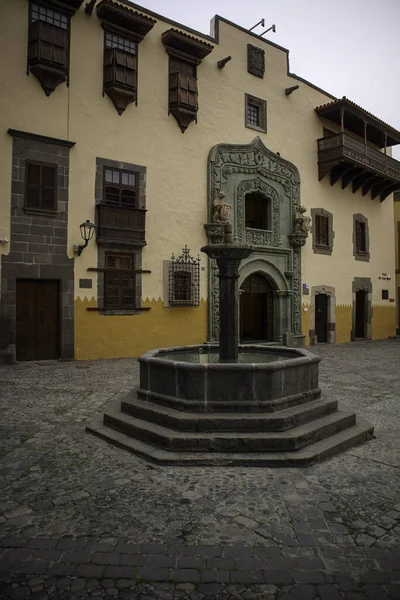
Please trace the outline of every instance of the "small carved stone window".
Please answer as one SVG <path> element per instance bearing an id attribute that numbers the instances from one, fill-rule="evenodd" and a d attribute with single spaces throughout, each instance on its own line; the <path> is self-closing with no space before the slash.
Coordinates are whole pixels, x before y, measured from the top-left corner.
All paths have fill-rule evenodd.
<path id="1" fill-rule="evenodd" d="M 312 241 L 314 253 L 319 254 L 332 255 L 334 234 L 333 227 L 333 214 L 321 208 L 316 209 L 311 209 L 312 227 Z"/>
<path id="2" fill-rule="evenodd" d="M 32 72 L 38 79 L 47 96 L 51 94 L 60 83 L 67 80 L 69 67 L 69 38 L 70 16 L 59 11 L 40 4 L 32 2 L 30 6 L 30 17 L 28 39 L 28 71 Z"/>
<path id="3" fill-rule="evenodd" d="M 169 62 L 169 111 L 176 119 L 180 127 L 183 133 L 190 123 L 197 118 L 198 102 L 197 73 L 197 66 L 195 62 L 170 55 Z"/>
<path id="4" fill-rule="evenodd" d="M 172 255 L 171 260 L 166 262 L 165 266 L 167 271 L 168 280 L 167 301 L 166 305 L 172 307 L 199 306 L 200 302 L 200 258 L 195 258 L 190 255 L 190 250 L 185 246 L 182 250 L 182 255 L 178 257 Z"/>
<path id="5" fill-rule="evenodd" d="M 353 252 L 355 259 L 368 262 L 370 257 L 369 246 L 369 234 L 368 219 L 364 215 L 360 214 L 354 214 L 353 217 Z"/>
<path id="6" fill-rule="evenodd" d="M 109 168 L 104 169 L 103 201 L 106 205 L 124 208 L 136 208 L 137 189 L 138 179 L 137 174 L 133 172 Z"/>
<path id="7" fill-rule="evenodd" d="M 124 254 L 106 253 L 105 258 L 105 270 L 104 277 L 105 281 L 104 292 L 104 308 L 110 310 L 135 310 L 135 286 L 134 257 L 129 254 Z"/>
<path id="8" fill-rule="evenodd" d="M 26 162 L 26 182 L 25 207 L 32 209 L 55 211 L 57 203 L 57 166 L 42 163 Z"/>
<path id="9" fill-rule="evenodd" d="M 260 131 L 265 132 L 267 131 L 266 116 L 266 101 L 249 95 L 245 93 L 245 123 L 246 127 L 254 129 Z"/>
<path id="10" fill-rule="evenodd" d="M 104 91 L 111 99 L 119 115 L 121 115 L 129 104 L 136 101 L 137 97 L 137 43 L 133 40 L 114 33 L 109 31 L 105 31 L 104 70 L 104 75 L 103 79 Z"/>
<path id="11" fill-rule="evenodd" d="M 245 196 L 245 227 L 254 229 L 267 230 L 271 229 L 270 217 L 271 201 L 259 192 L 251 192 Z"/>

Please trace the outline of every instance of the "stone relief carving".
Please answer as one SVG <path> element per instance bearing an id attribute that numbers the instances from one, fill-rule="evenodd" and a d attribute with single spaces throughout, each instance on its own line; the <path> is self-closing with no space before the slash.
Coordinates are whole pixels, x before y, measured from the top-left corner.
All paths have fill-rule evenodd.
<path id="1" fill-rule="evenodd" d="M 209 213 L 211 218 L 213 214 L 214 200 L 221 190 L 227 190 L 231 176 L 242 174 L 246 176 L 238 185 L 233 203 L 235 219 L 235 233 L 238 240 L 252 244 L 260 248 L 271 249 L 281 247 L 280 232 L 280 224 L 281 216 L 280 205 L 282 198 L 270 182 L 278 183 L 290 204 L 291 224 L 295 223 L 300 209 L 299 192 L 300 179 L 296 167 L 267 148 L 258 136 L 253 142 L 247 145 L 237 145 L 219 144 L 211 149 L 208 162 L 209 176 Z M 246 230 L 244 226 L 244 195 L 251 189 L 257 190 L 257 186 L 272 199 L 272 231 Z M 292 288 L 291 318 L 293 334 L 301 335 L 301 255 L 300 248 L 293 245 L 290 254 L 288 269 L 292 274 L 291 280 Z M 218 306 L 219 298 L 218 281 L 215 261 L 210 261 L 209 284 L 209 340 L 218 340 L 219 326 Z M 214 238 L 209 233 L 210 244 Z"/>
<path id="2" fill-rule="evenodd" d="M 308 235 L 311 225 L 311 217 L 305 215 L 306 210 L 307 210 L 304 206 L 300 206 L 296 214 L 294 233 L 303 233 Z"/>
<path id="3" fill-rule="evenodd" d="M 265 51 L 248 43 L 247 50 L 248 72 L 258 77 L 263 78 L 265 70 Z"/>
<path id="4" fill-rule="evenodd" d="M 220 190 L 214 199 L 213 208 L 213 223 L 222 224 L 228 224 L 230 219 L 231 211 L 231 205 L 224 201 L 226 196 L 224 192 Z"/>

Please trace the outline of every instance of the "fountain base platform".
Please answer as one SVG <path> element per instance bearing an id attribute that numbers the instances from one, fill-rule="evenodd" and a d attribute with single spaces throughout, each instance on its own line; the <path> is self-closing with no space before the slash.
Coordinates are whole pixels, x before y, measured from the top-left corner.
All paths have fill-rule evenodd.
<path id="1" fill-rule="evenodd" d="M 222 465 L 284 467 L 303 466 L 322 460 L 365 441 L 373 437 L 373 427 L 331 396 L 322 396 L 318 383 L 318 367 L 320 359 L 304 349 L 291 349 L 283 347 L 245 346 L 239 348 L 243 362 L 235 363 L 216 362 L 212 356 L 215 347 L 203 345 L 149 351 L 140 358 L 140 384 L 100 418 L 87 426 L 87 431 L 108 441 L 158 464 L 212 466 Z"/>

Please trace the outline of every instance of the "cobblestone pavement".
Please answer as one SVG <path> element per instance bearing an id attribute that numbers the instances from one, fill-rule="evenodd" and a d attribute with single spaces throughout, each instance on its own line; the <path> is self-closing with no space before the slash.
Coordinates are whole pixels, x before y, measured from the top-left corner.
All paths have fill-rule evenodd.
<path id="1" fill-rule="evenodd" d="M 321 346 L 314 350 L 323 357 L 320 381 L 325 393 L 337 396 L 374 424 L 377 439 L 308 469 L 157 467 L 84 432 L 85 423 L 134 385 L 137 374 L 136 360 L 111 360 L 75 363 L 30 363 L 0 368 L 1 423 L 0 459 L 0 597 L 6 599 L 57 600 L 97 598 L 113 599 L 268 599 L 375 600 L 400 597 L 400 405 L 399 378 L 400 340 Z"/>

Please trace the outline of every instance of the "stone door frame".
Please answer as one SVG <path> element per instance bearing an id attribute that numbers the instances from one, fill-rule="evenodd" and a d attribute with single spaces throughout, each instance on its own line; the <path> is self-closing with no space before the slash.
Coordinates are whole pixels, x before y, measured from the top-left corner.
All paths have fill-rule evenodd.
<path id="1" fill-rule="evenodd" d="M 259 137 L 247 145 L 218 144 L 211 149 L 208 160 L 208 222 L 212 224 L 213 206 L 214 199 L 220 191 L 226 192 L 228 202 L 233 202 L 233 211 L 234 239 L 239 240 L 251 245 L 256 253 L 265 253 L 267 263 L 273 254 L 285 256 L 286 266 L 279 274 L 278 280 L 283 280 L 282 285 L 276 285 L 276 293 L 278 300 L 274 303 L 277 307 L 277 320 L 279 324 L 276 333 L 278 342 L 293 345 L 304 345 L 305 337 L 302 332 L 301 321 L 301 252 L 299 247 L 291 247 L 289 240 L 300 204 L 300 178 L 297 168 L 291 163 L 268 149 Z M 260 191 L 271 198 L 273 210 L 271 231 L 246 230 L 243 207 L 245 195 L 251 191 Z M 208 323 L 208 341 L 213 342 L 218 340 L 219 332 L 219 303 L 218 270 L 214 260 L 209 260 L 208 297 L 209 314 Z M 284 236 L 280 231 L 281 224 L 280 220 L 281 204 L 287 201 L 289 221 Z M 215 242 L 209 229 L 209 243 Z M 268 275 L 268 269 L 261 268 L 260 273 Z"/>
<path id="2" fill-rule="evenodd" d="M 326 285 L 311 286 L 310 315 L 310 328 L 309 332 L 310 340 L 310 345 L 314 345 L 319 344 L 315 332 L 315 296 L 319 294 L 324 294 L 328 296 L 328 304 L 327 343 L 334 344 L 336 341 L 336 296 L 334 287 Z"/>

